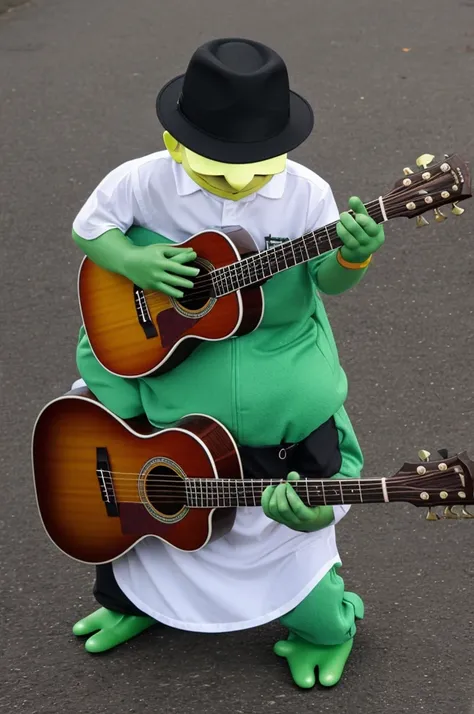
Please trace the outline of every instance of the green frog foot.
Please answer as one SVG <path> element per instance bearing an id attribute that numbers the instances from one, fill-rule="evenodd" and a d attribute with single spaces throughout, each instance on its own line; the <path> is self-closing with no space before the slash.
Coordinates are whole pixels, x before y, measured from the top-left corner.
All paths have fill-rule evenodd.
<path id="1" fill-rule="evenodd" d="M 101 608 L 75 623 L 72 631 L 74 635 L 80 637 L 90 635 L 85 643 L 85 649 L 90 653 L 102 653 L 128 641 L 157 623 L 152 617 L 144 616 L 123 615 L 105 608 Z"/>
<path id="2" fill-rule="evenodd" d="M 274 651 L 278 656 L 286 658 L 293 680 L 298 687 L 307 689 L 313 688 L 316 682 L 315 669 L 318 668 L 318 678 L 321 685 L 327 687 L 331 687 L 338 683 L 341 678 L 347 661 L 353 646 L 353 638 L 339 645 L 314 645 L 291 633 L 287 640 L 278 641 L 274 646 Z"/>

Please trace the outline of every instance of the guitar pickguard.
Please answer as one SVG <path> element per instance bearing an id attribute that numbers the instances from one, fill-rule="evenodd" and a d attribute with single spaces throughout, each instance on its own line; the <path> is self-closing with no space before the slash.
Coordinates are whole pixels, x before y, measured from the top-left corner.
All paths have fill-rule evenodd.
<path id="1" fill-rule="evenodd" d="M 154 517 L 145 507 L 142 503 L 125 503 L 120 504 L 120 518 L 122 533 L 125 535 L 132 535 L 137 537 L 149 535 L 155 535 L 161 537 L 166 537 L 167 533 L 171 532 L 176 521 L 171 519 L 169 523 L 164 522 Z M 182 519 L 186 515 L 187 509 L 183 509 Z"/>

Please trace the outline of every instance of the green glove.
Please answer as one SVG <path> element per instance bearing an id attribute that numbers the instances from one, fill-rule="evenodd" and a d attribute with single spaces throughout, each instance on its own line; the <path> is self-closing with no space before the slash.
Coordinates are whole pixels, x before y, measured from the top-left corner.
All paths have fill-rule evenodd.
<path id="1" fill-rule="evenodd" d="M 179 298 L 183 297 L 183 293 L 179 288 L 193 288 L 193 283 L 187 278 L 196 277 L 200 271 L 196 268 L 184 264 L 195 260 L 197 256 L 193 249 L 165 244 L 160 245 L 136 246 L 118 229 L 113 229 L 93 240 L 85 240 L 73 231 L 74 240 L 81 250 L 94 262 L 101 267 L 124 276 L 141 288 L 157 290 L 172 297 Z"/>
<path id="2" fill-rule="evenodd" d="M 328 526 L 334 521 L 334 514 L 332 506 L 320 506 L 312 508 L 306 506 L 289 483 L 283 483 L 276 486 L 267 487 L 262 495 L 261 503 L 263 511 L 267 517 L 296 531 L 313 532 Z M 287 477 L 288 481 L 300 480 L 300 476 L 295 472 L 290 472 Z"/>
<path id="3" fill-rule="evenodd" d="M 129 254 L 124 264 L 125 273 L 128 278 L 141 288 L 157 290 L 169 296 L 177 298 L 183 297 L 183 293 L 179 287 L 192 289 L 193 283 L 184 276 L 194 277 L 198 275 L 199 269 L 182 264 L 195 260 L 198 255 L 190 248 L 184 248 L 166 245 L 151 245 L 139 248 Z"/>
<path id="4" fill-rule="evenodd" d="M 342 258 L 348 262 L 355 263 L 363 263 L 383 245 L 385 239 L 383 226 L 375 222 L 369 215 L 362 201 L 356 197 L 352 197 L 349 201 L 349 205 L 355 215 L 345 212 L 340 215 L 340 220 L 336 226 L 336 230 L 339 237 L 344 244 L 341 248 L 341 252 Z"/>

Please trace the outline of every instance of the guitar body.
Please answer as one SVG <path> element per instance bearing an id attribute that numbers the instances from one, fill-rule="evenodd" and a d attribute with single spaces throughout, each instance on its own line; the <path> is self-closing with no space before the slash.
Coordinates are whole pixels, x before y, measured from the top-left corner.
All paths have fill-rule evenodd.
<path id="1" fill-rule="evenodd" d="M 181 301 L 152 290 L 141 290 L 126 278 L 103 269 L 86 257 L 79 270 L 78 291 L 83 323 L 92 349 L 99 362 L 111 373 L 128 378 L 157 375 L 171 370 L 189 356 L 202 341 L 218 341 L 243 335 L 256 329 L 263 318 L 264 300 L 261 287 L 253 286 L 215 299 L 205 290 L 185 295 Z M 251 236 L 242 228 L 232 233 L 232 239 L 219 231 L 205 231 L 197 234 L 181 245 L 193 248 L 198 257 L 194 265 L 200 268 L 199 278 L 215 269 L 231 265 L 257 249 Z"/>
<path id="2" fill-rule="evenodd" d="M 86 388 L 72 392 L 48 404 L 39 415 L 33 432 L 32 453 L 34 483 L 38 507 L 45 530 L 55 545 L 68 556 L 81 562 L 96 564 L 109 562 L 121 556 L 145 536 L 154 536 L 183 551 L 195 551 L 228 532 L 234 523 L 236 510 L 227 508 L 187 508 L 186 503 L 185 478 L 234 479 L 243 477 L 241 464 L 236 445 L 228 431 L 218 421 L 203 415 L 191 415 L 184 418 L 171 428 L 158 431 L 152 429 L 147 421 L 137 420 L 124 421 L 116 417 L 98 402 Z"/>

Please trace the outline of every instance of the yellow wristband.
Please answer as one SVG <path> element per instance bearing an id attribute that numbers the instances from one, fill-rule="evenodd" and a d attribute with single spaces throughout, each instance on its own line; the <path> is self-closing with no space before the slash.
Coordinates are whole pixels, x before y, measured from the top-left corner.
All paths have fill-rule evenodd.
<path id="1" fill-rule="evenodd" d="M 361 263 L 354 263 L 346 261 L 342 256 L 340 248 L 336 253 L 337 260 L 341 266 L 348 269 L 355 270 L 363 269 L 369 265 L 372 259 L 372 255 L 365 261 Z"/>

